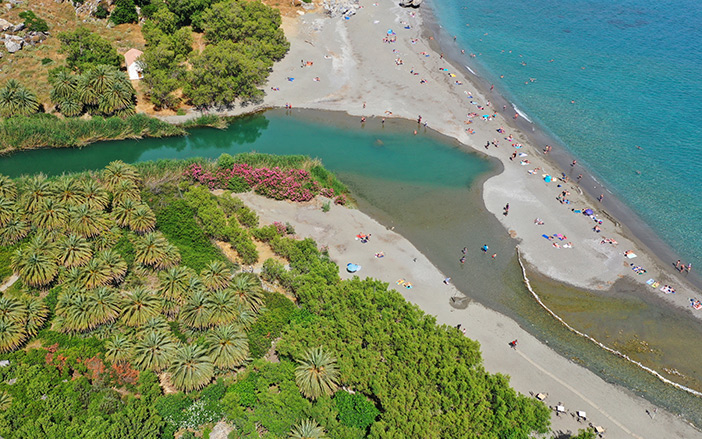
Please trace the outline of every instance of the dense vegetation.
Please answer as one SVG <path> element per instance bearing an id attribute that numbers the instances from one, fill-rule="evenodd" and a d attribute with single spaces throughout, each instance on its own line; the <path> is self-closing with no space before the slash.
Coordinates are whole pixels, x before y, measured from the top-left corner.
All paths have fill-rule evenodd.
<path id="1" fill-rule="evenodd" d="M 340 281 L 339 269 L 311 239 L 297 239 L 291 226 L 280 223 L 260 225 L 257 215 L 229 192 L 216 196 L 183 173 L 190 162 L 145 164 L 137 168 L 114 161 L 104 171 L 50 179 L 38 175 L 14 181 L 0 176 L 0 269 L 11 253 L 9 265 L 21 279 L 0 297 L 0 350 L 10 366 L 0 368 L 0 436 L 8 438 L 131 438 L 192 437 L 192 432 L 208 433 L 214 423 L 223 420 L 235 428 L 229 438 L 355 438 L 374 437 L 527 438 L 534 431 L 547 432 L 549 411 L 542 403 L 512 391 L 505 376 L 488 374 L 482 366 L 478 344 L 462 336 L 458 330 L 440 325 L 382 282 L 371 279 Z M 239 162 L 255 168 L 263 165 L 310 164 L 309 159 L 248 155 L 222 157 L 218 163 L 200 162 L 202 170 L 216 174 Z M 242 271 L 214 245 L 215 240 L 231 245 L 241 262 L 248 258 L 260 267 L 261 277 Z M 254 243 L 269 247 L 277 256 L 261 262 Z M 332 177 L 325 171 L 315 172 L 326 180 Z"/>

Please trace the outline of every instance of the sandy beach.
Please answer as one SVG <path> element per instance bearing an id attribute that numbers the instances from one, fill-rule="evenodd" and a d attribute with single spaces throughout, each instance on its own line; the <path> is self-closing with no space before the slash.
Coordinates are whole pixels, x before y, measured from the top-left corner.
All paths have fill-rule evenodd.
<path id="1" fill-rule="evenodd" d="M 699 438 L 701 433 L 681 419 L 661 409 L 655 409 L 651 404 L 627 390 L 607 383 L 588 370 L 564 358 L 536 339 L 510 319 L 472 301 L 467 307 L 451 301 L 453 297 L 460 297 L 460 293 L 450 284 L 443 284 L 444 275 L 406 239 L 357 210 L 334 205 L 327 214 L 321 211 L 322 200 L 300 203 L 272 200 L 250 193 L 238 195 L 250 207 L 258 213 L 263 223 L 285 220 L 293 225 L 299 237 L 311 237 L 321 246 L 327 246 L 331 258 L 339 265 L 342 278 L 353 277 L 344 268 L 349 261 L 362 266 L 357 276 L 376 278 L 388 283 L 409 301 L 416 304 L 426 312 L 436 316 L 440 324 L 465 328 L 467 336 L 480 342 L 485 367 L 492 372 L 509 375 L 513 387 L 521 393 L 546 396 L 545 403 L 550 407 L 562 406 L 566 412 L 559 415 L 552 409 L 552 430 L 559 434 L 576 431 L 591 425 L 604 428 L 606 438 Z M 360 233 L 372 235 L 368 243 L 363 243 L 355 237 Z M 401 279 L 412 284 L 412 288 L 397 286 L 396 282 Z M 517 350 L 510 349 L 509 341 L 518 339 Z M 577 420 L 577 412 L 585 412 L 586 419 Z M 374 255 L 380 252 L 385 255 L 381 259 Z"/>
<path id="2" fill-rule="evenodd" d="M 501 160 L 505 171 L 485 181 L 482 198 L 487 209 L 504 225 L 506 233 L 518 240 L 522 257 L 533 268 L 555 280 L 586 289 L 607 290 L 619 279 L 626 278 L 641 285 L 642 290 L 702 318 L 702 311 L 693 311 L 690 299 L 699 297 L 695 288 L 666 261 L 661 261 L 604 209 L 610 199 L 599 201 L 587 193 L 597 190 L 587 178 L 578 181 L 579 165 L 559 166 L 543 151 L 544 145 L 533 145 L 514 123 L 524 119 L 512 108 L 490 103 L 491 91 L 480 92 L 471 82 L 471 72 L 450 63 L 434 50 L 433 34 L 422 26 L 422 9 L 404 9 L 389 1 L 375 3 L 363 0 L 357 14 L 348 20 L 311 12 L 294 19 L 284 17 L 284 27 L 292 48 L 286 58 L 274 66 L 262 104 L 231 110 L 232 115 L 269 107 L 288 107 L 343 111 L 359 118 L 359 130 L 366 124 L 381 124 L 384 117 L 417 120 L 417 136 L 427 126 L 456 139 L 468 147 Z M 474 303 L 459 311 L 448 302 L 457 291 L 441 282 L 442 274 L 407 241 L 357 211 L 335 208 L 325 217 L 318 208 L 302 208 L 247 196 L 245 200 L 258 210 L 265 221 L 285 219 L 293 223 L 301 236 L 311 236 L 321 245 L 329 245 L 332 256 L 341 266 L 352 260 L 364 267 L 360 275 L 375 277 L 394 285 L 396 280 L 411 277 L 414 288 L 399 291 L 430 314 L 437 315 L 441 323 L 466 326 L 468 336 L 481 342 L 487 370 L 509 374 L 516 389 L 522 392 L 548 393 L 547 405 L 561 402 L 569 411 L 584 410 L 589 421 L 606 428 L 608 437 L 701 437 L 699 432 L 661 409 L 653 417 L 646 413 L 654 407 L 625 389 L 610 385 L 585 369 L 565 359 L 529 335 L 510 319 Z M 569 416 L 553 416 L 555 431 L 574 431 L 587 425 Z M 382 248 L 361 247 L 353 238 L 357 232 L 372 233 Z M 506 343 L 517 337 L 520 341 L 517 352 L 510 350 Z M 667 295 L 660 289 L 669 284 L 677 293 Z M 373 257 L 374 252 L 383 250 L 388 256 L 380 260 Z M 409 273 L 406 265 L 416 257 L 417 262 Z"/>

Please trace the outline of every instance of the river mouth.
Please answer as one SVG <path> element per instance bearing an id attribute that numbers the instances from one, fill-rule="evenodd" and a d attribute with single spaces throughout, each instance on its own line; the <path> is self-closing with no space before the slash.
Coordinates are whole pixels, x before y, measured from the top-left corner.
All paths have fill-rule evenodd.
<path id="1" fill-rule="evenodd" d="M 341 113 L 298 110 L 271 110 L 234 119 L 227 130 L 196 129 L 188 137 L 104 142 L 81 149 L 49 149 L 22 152 L 0 159 L 0 173 L 12 176 L 42 172 L 48 175 L 102 168 L 111 161 L 141 162 L 150 160 L 199 157 L 216 158 L 222 153 L 257 152 L 276 154 L 302 154 L 318 158 L 348 185 L 362 210 L 406 237 L 440 269 L 471 300 L 475 300 L 516 320 L 523 327 L 566 357 L 587 367 L 608 381 L 623 385 L 655 403 L 682 415 L 697 425 L 702 425 L 702 405 L 698 398 L 663 383 L 652 375 L 567 330 L 540 307 L 525 287 L 515 251 L 516 242 L 484 207 L 481 191 L 482 181 L 499 172 L 501 165 L 441 134 L 422 128 L 415 136 L 416 122 L 391 119 L 382 124 L 379 119 L 370 119 L 365 123 Z M 620 281 L 608 292 L 591 292 L 565 286 L 539 275 L 531 268 L 528 273 L 535 290 L 549 307 L 574 327 L 652 367 L 673 381 L 701 391 L 702 346 L 694 343 L 702 332 L 702 325 L 683 312 L 672 309 L 643 288 Z M 498 256 L 494 259 L 479 249 L 485 244 Z M 446 292 L 446 296 L 436 297 L 450 306 L 456 304 Z M 463 247 L 467 249 L 465 264 L 460 262 Z"/>

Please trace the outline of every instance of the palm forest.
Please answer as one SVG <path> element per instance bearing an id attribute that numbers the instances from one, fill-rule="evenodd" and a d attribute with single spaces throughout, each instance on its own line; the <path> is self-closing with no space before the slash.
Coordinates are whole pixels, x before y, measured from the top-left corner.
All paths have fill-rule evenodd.
<path id="1" fill-rule="evenodd" d="M 115 161 L 101 170 L 54 177 L 39 175 L 0 179 L 0 435 L 4 438 L 303 438 L 526 438 L 549 433 L 549 410 L 543 403 L 513 391 L 506 376 L 485 371 L 478 343 L 463 336 L 457 328 L 442 326 L 383 282 L 371 279 L 340 280 L 339 268 L 313 240 L 298 236 L 284 217 L 272 224 L 261 224 L 257 215 L 235 195 L 246 190 L 296 203 L 290 191 L 275 191 L 275 185 L 293 185 L 310 196 L 345 202 L 347 189 L 315 160 L 300 156 L 279 157 L 244 153 L 235 157 L 223 155 L 219 160 L 160 161 L 131 165 Z"/>

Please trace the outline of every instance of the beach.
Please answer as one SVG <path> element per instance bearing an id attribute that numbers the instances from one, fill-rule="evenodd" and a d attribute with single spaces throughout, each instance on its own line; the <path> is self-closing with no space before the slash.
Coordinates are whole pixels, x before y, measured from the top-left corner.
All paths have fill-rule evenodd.
<path id="1" fill-rule="evenodd" d="M 340 17 L 330 18 L 320 13 L 309 13 L 294 19 L 284 18 L 284 27 L 292 48 L 286 58 L 274 66 L 262 104 L 235 109 L 228 114 L 238 114 L 268 107 L 284 107 L 344 111 L 358 118 L 359 129 L 392 118 L 415 119 L 417 136 L 427 127 L 454 138 L 467 147 L 501 160 L 504 171 L 483 183 L 483 201 L 487 209 L 504 225 L 505 232 L 518 241 L 520 252 L 527 266 L 557 281 L 586 289 L 607 291 L 621 278 L 641 285 L 641 290 L 687 312 L 692 312 L 690 299 L 698 294 L 694 287 L 629 232 L 628 228 L 608 212 L 609 196 L 598 202 L 595 183 L 577 176 L 584 172 L 577 163 L 572 166 L 554 161 L 543 150 L 545 145 L 533 144 L 523 132 L 525 115 L 491 102 L 491 90 L 480 90 L 471 83 L 471 72 L 437 54 L 433 31 L 422 26 L 422 10 L 402 9 L 392 2 L 362 2 L 357 14 L 347 20 Z M 589 404 L 588 413 L 599 410 L 603 417 L 596 420 L 608 429 L 607 437 L 695 437 L 684 423 L 659 410 L 654 419 L 645 414 L 650 405 L 622 388 L 614 387 L 551 351 L 547 346 L 530 337 L 512 321 L 475 303 L 460 311 L 450 306 L 448 286 L 441 284 L 442 276 L 428 268 L 412 274 L 426 284 L 401 293 L 429 313 L 439 316 L 440 322 L 456 325 L 463 319 L 481 323 L 466 335 L 481 342 L 486 365 L 489 371 L 510 374 L 513 384 L 520 392 L 547 392 L 549 405 L 561 401 L 572 411 Z M 362 274 L 393 283 L 405 274 L 364 268 Z M 315 237 L 313 228 L 308 235 L 299 229 L 300 236 L 312 236 L 322 245 L 352 246 L 330 242 L 328 237 Z M 562 418 L 554 416 L 554 427 L 573 430 L 578 424 L 561 424 Z M 505 348 L 510 338 L 520 338 L 517 353 Z M 332 257 L 340 264 L 351 256 L 340 252 Z M 658 425 L 670 424 L 657 435 L 648 422 Z M 660 289 L 671 285 L 677 293 L 667 295 Z M 436 289 L 448 295 L 436 301 Z M 593 209 L 592 215 L 584 215 L 585 209 Z"/>
<path id="2" fill-rule="evenodd" d="M 700 432 L 680 418 L 654 406 L 624 388 L 607 383 L 591 372 L 558 354 L 536 339 L 510 319 L 475 302 L 463 303 L 460 294 L 438 269 L 408 241 L 358 210 L 332 205 L 328 213 L 321 210 L 323 199 L 302 203 L 272 200 L 252 193 L 236 195 L 260 215 L 262 223 L 270 223 L 284 219 L 292 225 L 300 238 L 312 237 L 320 246 L 327 246 L 331 258 L 339 265 L 341 277 L 347 279 L 354 276 L 375 278 L 384 281 L 426 312 L 436 316 L 439 324 L 462 327 L 466 336 L 480 342 L 485 366 L 489 372 L 509 375 L 511 385 L 522 394 L 543 397 L 545 404 L 552 408 L 552 430 L 559 434 L 572 433 L 591 424 L 604 429 L 606 438 L 699 438 Z M 345 268 L 347 263 L 359 264 L 362 268 L 355 274 L 348 273 Z M 365 244 L 358 238 L 359 234 L 371 236 Z M 509 342 L 517 339 L 517 349 L 510 348 Z M 556 415 L 556 408 L 561 405 L 565 412 Z M 579 418 L 577 412 L 583 412 L 585 419 Z"/>

